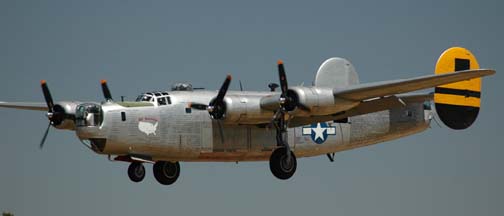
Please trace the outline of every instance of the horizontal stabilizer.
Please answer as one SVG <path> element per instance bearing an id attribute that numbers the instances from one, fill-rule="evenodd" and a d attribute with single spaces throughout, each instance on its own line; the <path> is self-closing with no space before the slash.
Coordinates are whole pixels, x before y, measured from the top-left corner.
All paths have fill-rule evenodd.
<path id="1" fill-rule="evenodd" d="M 369 83 L 350 86 L 344 89 L 334 89 L 334 96 L 340 98 L 357 101 L 403 93 L 429 88 L 435 87 L 437 86 L 471 79 L 495 74 L 495 70 L 483 69 L 476 70 L 468 70 L 451 73 L 424 76 L 413 78 Z"/>

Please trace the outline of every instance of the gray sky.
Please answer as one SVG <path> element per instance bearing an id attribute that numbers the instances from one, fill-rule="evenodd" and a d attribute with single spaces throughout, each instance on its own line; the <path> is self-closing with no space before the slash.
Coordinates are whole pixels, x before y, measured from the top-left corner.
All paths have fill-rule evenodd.
<path id="1" fill-rule="evenodd" d="M 3 0 L 0 4 L 0 101 L 43 101 L 39 80 L 47 79 L 55 100 L 102 100 L 99 79 L 107 79 L 113 95 L 132 99 L 142 91 L 167 89 L 176 81 L 190 81 L 197 87 L 218 88 L 227 73 L 231 73 L 236 81 L 241 79 L 246 90 L 266 90 L 268 82 L 277 81 L 275 63 L 280 58 L 284 60 L 290 84 L 311 83 L 321 62 L 332 56 L 347 57 L 355 66 L 363 83 L 431 74 L 438 56 L 445 49 L 455 45 L 467 47 L 476 55 L 481 66 L 496 69 L 497 75 L 484 79 L 481 113 L 475 124 L 467 130 L 455 131 L 432 124 L 433 129 L 417 135 L 386 143 L 336 154 L 335 162 L 330 164 L 325 156 L 299 159 L 296 175 L 289 181 L 277 181 L 269 171 L 268 162 L 246 163 L 182 163 L 181 177 L 172 187 L 161 186 L 153 178 L 150 165 L 145 180 L 139 184 L 131 183 L 126 174 L 128 163 L 108 162 L 105 157 L 92 153 L 80 144 L 72 132 L 52 130 L 42 151 L 37 148 L 47 121 L 43 112 L 0 109 L 0 211 L 10 211 L 18 215 L 296 215 L 498 215 L 504 214 L 503 131 L 502 73 L 503 27 L 502 1 L 430 1 L 259 1 L 187 1 L 180 3 L 173 1 L 25 1 Z M 237 89 L 237 81 L 231 87 Z"/>

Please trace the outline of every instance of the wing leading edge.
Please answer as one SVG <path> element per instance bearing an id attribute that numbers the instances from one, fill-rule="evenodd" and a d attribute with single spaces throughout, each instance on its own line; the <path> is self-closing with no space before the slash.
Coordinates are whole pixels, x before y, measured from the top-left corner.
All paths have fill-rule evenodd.
<path id="1" fill-rule="evenodd" d="M 26 102 L 1 102 L 0 100 L 0 107 L 10 108 L 28 110 L 43 111 L 47 111 L 48 109 L 46 104 L 44 103 Z"/>

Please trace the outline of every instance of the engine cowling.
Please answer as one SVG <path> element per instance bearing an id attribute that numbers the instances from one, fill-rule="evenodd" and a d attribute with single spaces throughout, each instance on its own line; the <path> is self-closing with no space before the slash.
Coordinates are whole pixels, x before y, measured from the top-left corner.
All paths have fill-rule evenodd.
<path id="1" fill-rule="evenodd" d="M 53 111 L 52 125 L 56 128 L 61 129 L 71 130 L 75 130 L 75 119 L 76 107 L 80 104 L 82 103 L 78 102 L 69 102 L 64 101 L 54 104 Z"/>
<path id="2" fill-rule="evenodd" d="M 306 87 L 296 86 L 298 87 L 293 87 L 288 90 L 287 94 L 291 101 L 289 102 L 292 104 L 287 106 L 287 110 L 291 115 L 298 116 L 311 116 L 328 115 L 344 111 L 350 109 L 359 104 L 359 102 L 341 99 L 333 97 L 333 89 L 329 88 L 313 87 Z M 263 97 L 260 101 L 261 108 L 268 110 L 276 110 L 279 106 L 279 100 L 280 94 L 270 95 L 272 96 Z"/>
<path id="3" fill-rule="evenodd" d="M 266 110 L 261 108 L 260 104 L 261 98 L 265 95 L 246 95 L 242 96 L 234 95 L 229 95 L 224 98 L 225 108 L 225 113 L 222 119 L 224 123 L 245 124 L 254 124 L 269 123 L 273 114 L 272 110 Z"/>

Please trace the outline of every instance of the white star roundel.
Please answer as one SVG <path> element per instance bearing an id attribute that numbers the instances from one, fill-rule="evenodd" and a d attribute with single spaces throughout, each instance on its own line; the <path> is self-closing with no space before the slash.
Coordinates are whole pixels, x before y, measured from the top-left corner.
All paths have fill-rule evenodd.
<path id="1" fill-rule="evenodd" d="M 326 122 L 322 122 L 320 123 L 314 123 L 307 127 L 303 127 L 302 130 L 302 134 L 306 136 L 311 136 L 311 138 L 315 143 L 320 144 L 324 143 L 327 139 L 328 135 L 336 135 L 336 127 L 332 126 L 328 126 Z"/>

